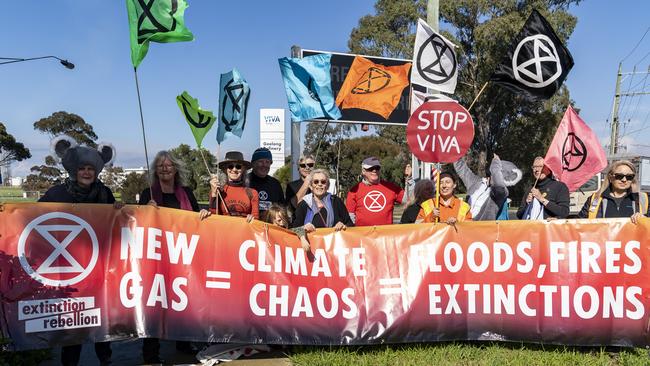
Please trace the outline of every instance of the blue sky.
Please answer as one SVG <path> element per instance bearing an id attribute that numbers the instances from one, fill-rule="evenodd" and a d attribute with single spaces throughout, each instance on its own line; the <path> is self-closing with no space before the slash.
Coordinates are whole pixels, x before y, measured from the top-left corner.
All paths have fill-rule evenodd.
<path id="1" fill-rule="evenodd" d="M 13 164 L 13 175 L 26 175 L 31 165 L 40 164 L 49 150 L 49 138 L 34 131 L 32 126 L 35 121 L 60 110 L 78 114 L 94 126 L 100 141 L 112 142 L 117 148 L 117 164 L 128 168 L 145 165 L 133 72 L 131 64 L 126 6 L 122 0 L 58 0 L 54 1 L 22 0 L 5 3 L 1 17 L 4 30 L 0 36 L 0 57 L 30 57 L 53 55 L 68 59 L 77 66 L 69 71 L 52 60 L 34 61 L 0 66 L 0 120 L 16 138 L 32 149 L 33 159 Z M 251 85 L 252 92 L 246 129 L 241 139 L 231 136 L 221 146 L 221 154 L 233 149 L 241 149 L 247 157 L 259 143 L 259 108 L 288 108 L 277 60 L 288 55 L 293 44 L 306 48 L 345 52 L 350 32 L 360 17 L 374 11 L 372 0 L 311 2 L 305 1 L 223 1 L 193 0 L 186 12 L 186 23 L 196 37 L 192 43 L 153 44 L 138 71 L 150 154 L 185 143 L 194 145 L 194 140 L 175 102 L 175 96 L 186 90 L 206 109 L 217 111 L 219 74 L 236 67 Z M 567 80 L 573 98 L 581 110 L 581 116 L 604 141 L 610 135 L 606 120 L 610 115 L 618 62 L 630 52 L 650 25 L 650 2 L 622 0 L 613 5 L 608 1 L 585 1 L 571 10 L 580 19 L 568 45 L 576 63 Z M 650 96 L 626 99 L 621 116 L 630 120 L 626 131 L 638 129 L 649 123 Z M 631 151 L 650 154 L 650 147 L 634 146 L 648 144 L 650 128 L 622 138 Z M 629 71 L 650 49 L 650 33 L 625 61 L 623 71 Z M 622 86 L 650 89 L 650 80 L 646 85 L 642 75 L 626 80 Z M 205 139 L 204 146 L 215 152 L 214 130 Z M 648 55 L 637 67 L 637 71 L 647 71 L 650 59 Z"/>

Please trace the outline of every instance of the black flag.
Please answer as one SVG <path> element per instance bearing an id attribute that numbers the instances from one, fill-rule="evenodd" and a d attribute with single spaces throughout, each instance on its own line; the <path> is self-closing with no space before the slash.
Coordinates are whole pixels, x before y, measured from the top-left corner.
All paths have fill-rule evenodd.
<path id="1" fill-rule="evenodd" d="M 497 67 L 490 80 L 516 93 L 522 93 L 526 98 L 536 100 L 550 98 L 560 87 L 574 64 L 573 59 L 569 51 L 562 43 L 547 20 L 538 11 L 534 10 L 515 39 L 507 55 Z"/>

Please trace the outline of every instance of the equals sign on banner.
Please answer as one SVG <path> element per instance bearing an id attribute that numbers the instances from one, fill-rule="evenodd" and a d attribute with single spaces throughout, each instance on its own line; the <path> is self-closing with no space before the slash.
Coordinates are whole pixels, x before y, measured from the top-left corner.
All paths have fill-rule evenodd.
<path id="1" fill-rule="evenodd" d="M 402 279 L 398 277 L 399 278 L 383 278 L 379 279 L 380 290 L 379 291 L 380 295 L 384 295 L 401 294 L 402 292 Z"/>
<path id="2" fill-rule="evenodd" d="M 207 276 L 206 284 L 206 288 L 225 289 L 230 289 L 230 284 L 231 272 L 217 271 L 206 271 L 206 278 Z M 218 280 L 211 280 L 216 279 Z"/>

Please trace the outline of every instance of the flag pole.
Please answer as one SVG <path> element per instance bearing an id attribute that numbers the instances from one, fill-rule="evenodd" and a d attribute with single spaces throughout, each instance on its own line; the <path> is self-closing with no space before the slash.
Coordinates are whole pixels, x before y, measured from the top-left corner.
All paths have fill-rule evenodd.
<path id="1" fill-rule="evenodd" d="M 468 109 L 468 111 L 472 111 L 471 110 L 473 106 L 481 95 L 487 86 L 489 82 L 490 81 L 488 81 L 484 83 L 484 84 L 477 95 L 476 96 L 470 105 Z"/>
<path id="2" fill-rule="evenodd" d="M 141 123 L 143 142 L 144 147 L 146 164 L 147 168 L 147 172 L 151 172 L 150 170 L 146 138 L 142 107 L 141 102 L 141 98 L 137 73 L 137 67 L 134 67 L 134 74 L 135 78 L 136 88 L 138 99 L 139 110 Z M 148 179 L 148 185 L 153 198 L 151 179 Z"/>
<path id="3" fill-rule="evenodd" d="M 438 210 L 440 206 L 440 173 L 441 167 L 439 163 L 436 163 L 436 195 L 435 206 Z M 439 219 L 439 216 L 435 218 L 435 222 L 438 222 L 440 218 Z"/>
<path id="4" fill-rule="evenodd" d="M 219 190 L 217 190 L 217 205 L 219 205 L 219 200 L 220 198 L 224 208 L 224 209 L 227 215 L 230 215 L 229 211 L 224 199 L 221 195 Z M 219 165 L 220 147 L 220 143 L 218 143 L 216 153 L 217 151 L 216 160 L 217 166 Z M 210 169 L 208 167 L 207 161 L 206 161 L 200 148 L 199 149 L 199 150 L 203 159 L 209 174 L 212 176 L 212 173 L 210 173 Z M 220 174 L 217 170 L 217 179 L 219 179 L 218 175 Z M 245 172 L 241 173 L 245 175 Z M 246 179 L 243 176 L 242 179 Z M 217 209 L 217 215 L 218 213 L 218 207 Z"/>

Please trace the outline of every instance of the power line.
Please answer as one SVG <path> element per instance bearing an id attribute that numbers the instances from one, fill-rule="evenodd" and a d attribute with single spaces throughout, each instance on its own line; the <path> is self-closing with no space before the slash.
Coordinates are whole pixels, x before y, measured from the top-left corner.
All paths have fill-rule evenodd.
<path id="1" fill-rule="evenodd" d="M 627 56 L 626 56 L 620 61 L 621 63 L 626 60 L 629 56 L 633 54 L 633 53 L 641 43 L 647 34 L 650 30 L 650 26 L 649 26 L 641 38 L 634 47 L 628 54 Z"/>

